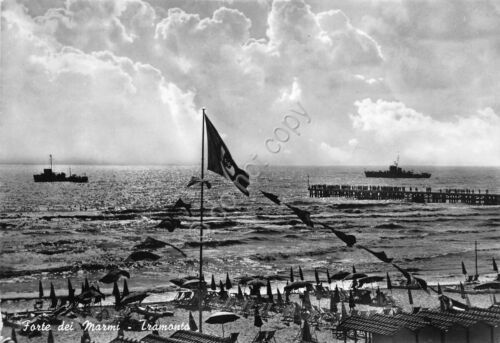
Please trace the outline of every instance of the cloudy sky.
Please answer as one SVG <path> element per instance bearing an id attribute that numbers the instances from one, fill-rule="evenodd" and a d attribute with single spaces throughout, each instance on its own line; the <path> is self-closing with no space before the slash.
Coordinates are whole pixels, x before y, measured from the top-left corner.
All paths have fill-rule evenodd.
<path id="1" fill-rule="evenodd" d="M 402 165 L 500 165 L 500 5 L 499 1 L 429 0 L 240 1 L 152 0 L 6 0 L 2 2 L 1 33 L 1 71 L 2 97 L 0 117 L 0 162 L 44 162 L 50 152 L 67 163 L 152 164 L 190 164 L 199 162 L 202 106 L 224 138 L 237 162 L 243 164 L 251 159 L 274 164 L 353 165 L 387 165 L 400 152 Z"/>

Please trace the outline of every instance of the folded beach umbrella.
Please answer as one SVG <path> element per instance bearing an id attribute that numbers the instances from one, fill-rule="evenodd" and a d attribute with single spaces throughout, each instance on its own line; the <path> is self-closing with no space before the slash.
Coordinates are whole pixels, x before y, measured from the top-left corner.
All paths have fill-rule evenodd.
<path id="1" fill-rule="evenodd" d="M 386 273 L 387 281 L 387 289 L 392 291 L 392 287 L 393 289 L 392 285 L 391 280 L 389 276 L 388 272 Z"/>
<path id="2" fill-rule="evenodd" d="M 17 338 L 15 328 L 13 327 L 11 331 L 11 335 L 10 339 L 15 343 L 17 343 Z"/>
<path id="3" fill-rule="evenodd" d="M 341 305 L 341 312 L 342 318 L 346 318 L 344 317 L 348 316 L 348 313 L 345 306 L 344 302 L 342 302 Z"/>
<path id="4" fill-rule="evenodd" d="M 222 325 L 222 329 L 223 335 L 224 337 L 224 324 L 238 320 L 240 317 L 234 313 L 230 312 L 217 312 L 213 314 L 205 321 L 205 323 L 212 324 L 220 324 Z"/>
<path id="5" fill-rule="evenodd" d="M 122 296 L 124 297 L 130 294 L 128 287 L 127 280 L 125 279 L 123 280 L 124 282 Z"/>
<path id="6" fill-rule="evenodd" d="M 115 298 L 115 304 L 117 307 L 120 303 L 121 295 L 118 286 L 117 282 L 114 282 L 112 294 Z"/>
<path id="7" fill-rule="evenodd" d="M 353 264 L 352 270 L 352 274 L 356 274 L 357 273 L 354 265 Z"/>
<path id="8" fill-rule="evenodd" d="M 293 267 L 290 267 L 290 282 L 293 283 L 294 281 Z"/>
<path id="9" fill-rule="evenodd" d="M 226 277 L 226 281 L 225 286 L 227 290 L 228 288 L 228 290 L 232 288 L 232 284 L 230 280 L 228 272 L 227 271 Z"/>
<path id="10" fill-rule="evenodd" d="M 355 306 L 354 296 L 352 290 L 349 290 L 349 306 L 351 310 L 355 308 L 356 304 Z"/>
<path id="11" fill-rule="evenodd" d="M 43 298 L 44 296 L 44 292 L 41 280 L 39 280 L 39 298 Z"/>
<path id="12" fill-rule="evenodd" d="M 461 262 L 462 268 L 462 273 L 463 275 L 467 275 L 467 272 L 463 261 Z"/>
<path id="13" fill-rule="evenodd" d="M 302 333 L 301 338 L 302 336 L 302 342 L 313 342 L 313 339 L 311 334 L 309 325 L 307 321 L 308 320 L 304 320 L 303 328 L 302 329 Z"/>
<path id="14" fill-rule="evenodd" d="M 438 282 L 437 289 L 437 293 L 438 295 L 442 295 L 443 294 L 442 291 L 440 284 Z"/>
<path id="15" fill-rule="evenodd" d="M 52 330 L 50 329 L 48 333 L 47 343 L 54 343 L 54 339 Z"/>
<path id="16" fill-rule="evenodd" d="M 335 296 L 333 293 L 330 297 L 330 312 L 337 313 L 338 309 L 337 306 L 337 302 L 335 300 Z"/>
<path id="17" fill-rule="evenodd" d="M 224 285 L 220 279 L 219 284 L 220 291 L 221 293 L 225 291 L 225 289 Z"/>
<path id="18" fill-rule="evenodd" d="M 499 272 L 498 267 L 494 258 L 492 258 L 493 268 L 494 271 L 498 273 Z"/>
<path id="19" fill-rule="evenodd" d="M 341 298 L 340 297 L 340 292 L 338 288 L 338 286 L 336 286 L 333 294 L 333 299 L 335 303 L 336 303 L 340 302 Z"/>
<path id="20" fill-rule="evenodd" d="M 237 299 L 242 300 L 244 299 L 244 296 L 241 288 L 239 284 L 238 287 Z"/>
<path id="21" fill-rule="evenodd" d="M 258 307 L 255 307 L 254 314 L 254 326 L 259 328 L 259 332 L 262 326 L 263 326 L 263 322 L 259 312 Z"/>
<path id="22" fill-rule="evenodd" d="M 346 277 L 346 276 L 350 274 L 349 272 L 345 271 L 340 271 L 336 273 L 331 277 L 331 280 L 337 280 L 335 281 L 342 280 Z"/>
<path id="23" fill-rule="evenodd" d="M 198 331 L 198 328 L 193 316 L 190 310 L 189 312 L 189 325 L 190 331 Z"/>
<path id="24" fill-rule="evenodd" d="M 283 303 L 283 299 L 280 291 L 278 287 L 277 292 L 277 303 L 278 305 L 282 305 Z"/>
<path id="25" fill-rule="evenodd" d="M 320 284 L 320 281 L 318 271 L 316 267 L 315 270 L 315 278 L 316 284 Z"/>
<path id="26" fill-rule="evenodd" d="M 50 293 L 51 307 L 55 307 L 57 306 L 57 302 L 58 300 L 56 296 L 54 287 L 52 283 L 51 284 Z"/>
<path id="27" fill-rule="evenodd" d="M 330 285 L 331 282 L 331 280 L 328 268 L 326 272 L 327 274 L 327 280 Z"/>
<path id="28" fill-rule="evenodd" d="M 303 280 L 304 282 L 304 278 L 302 270 L 300 266 L 299 267 L 299 276 L 302 282 Z"/>
<path id="29" fill-rule="evenodd" d="M 460 291 L 462 300 L 463 299 L 465 299 L 465 293 L 464 286 L 461 281 L 459 285 L 460 287 Z"/>
<path id="30" fill-rule="evenodd" d="M 75 290 L 73 288 L 70 280 L 68 277 L 67 281 L 68 295 L 68 301 L 71 303 L 75 302 L 74 301 Z"/>
<path id="31" fill-rule="evenodd" d="M 90 288 L 89 282 L 87 278 L 85 278 L 84 291 L 88 291 Z"/>
<path id="32" fill-rule="evenodd" d="M 274 301 L 272 291 L 271 285 L 269 279 L 267 281 L 267 295 L 270 302 L 274 303 Z"/>
<path id="33" fill-rule="evenodd" d="M 212 273 L 211 284 L 211 290 L 215 291 L 217 288 L 215 281 L 214 275 Z"/>

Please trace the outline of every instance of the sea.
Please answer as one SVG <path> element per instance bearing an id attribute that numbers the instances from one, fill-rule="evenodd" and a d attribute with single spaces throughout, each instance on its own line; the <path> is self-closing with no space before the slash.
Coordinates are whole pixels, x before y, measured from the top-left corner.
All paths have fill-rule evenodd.
<path id="1" fill-rule="evenodd" d="M 355 247 L 349 248 L 321 223 L 356 236 L 358 243 L 376 251 L 384 251 L 400 266 L 409 269 L 431 284 L 450 284 L 463 280 L 461 261 L 470 275 L 475 274 L 475 242 L 477 242 L 477 268 L 482 282 L 497 276 L 492 267 L 493 257 L 500 263 L 500 207 L 457 204 L 423 204 L 400 201 L 376 201 L 341 198 L 309 198 L 308 184 L 374 185 L 442 189 L 465 189 L 500 194 L 500 167 L 414 167 L 415 170 L 432 172 L 431 179 L 387 179 L 365 178 L 363 171 L 387 167 L 364 167 L 262 166 L 253 170 L 249 186 L 250 196 L 245 196 L 229 181 L 211 172 L 205 172 L 212 187 L 204 190 L 204 231 L 203 272 L 208 282 L 213 274 L 216 280 L 251 275 L 268 276 L 282 282 L 288 279 L 291 268 L 297 274 L 299 266 L 307 279 L 314 280 L 314 271 L 318 270 L 321 279 L 326 281 L 326 270 L 331 276 L 340 270 L 351 271 L 354 265 L 357 272 L 385 276 L 387 272 L 396 283 L 402 275 L 389 264 L 384 263 L 365 251 Z M 186 187 L 191 177 L 200 175 L 199 166 L 128 166 L 72 165 L 72 173 L 89 176 L 89 183 L 34 183 L 33 174 L 42 172 L 43 165 L 0 165 L 0 295 L 5 298 L 38 293 L 39 280 L 47 287 L 52 282 L 57 292 L 65 291 L 68 277 L 76 287 L 86 279 L 94 283 L 106 273 L 106 268 L 117 266 L 130 270 L 131 276 L 128 284 L 131 289 L 173 289 L 171 278 L 198 274 L 200 186 Z M 143 261 L 132 264 L 124 262 L 138 244 L 148 237 L 158 239 L 182 249 L 187 256 L 168 246 L 153 251 L 162 258 L 156 261 Z M 286 206 L 274 204 L 261 194 L 260 190 L 276 194 L 283 202 L 311 212 L 314 228 L 306 227 Z M 161 220 L 173 215 L 181 221 L 181 226 L 172 232 L 158 226 Z M 184 209 L 173 213 L 170 209 L 179 198 L 192 205 L 192 217 Z M 55 171 L 66 171 L 70 166 L 59 165 Z"/>

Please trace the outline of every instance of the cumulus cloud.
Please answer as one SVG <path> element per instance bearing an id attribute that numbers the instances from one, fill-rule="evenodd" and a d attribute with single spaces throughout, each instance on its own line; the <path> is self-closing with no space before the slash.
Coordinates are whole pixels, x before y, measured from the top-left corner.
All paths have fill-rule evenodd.
<path id="1" fill-rule="evenodd" d="M 482 114 L 470 115 L 480 109 L 491 108 L 492 113 L 499 113 L 498 99 L 484 90 L 500 90 L 498 78 L 490 72 L 498 59 L 498 45 L 491 44 L 497 26 L 494 19 L 498 9 L 482 2 L 478 13 L 468 14 L 467 25 L 454 32 L 457 21 L 449 14 L 451 6 L 424 2 L 361 6 L 352 4 L 345 10 L 324 5 L 317 11 L 304 0 L 278 0 L 253 4 L 242 2 L 179 2 L 179 8 L 170 8 L 169 2 L 136 0 L 52 0 L 41 4 L 24 0 L 2 2 L 2 62 L 4 93 L 0 132 L 2 146 L 7 146 L 0 153 L 1 161 L 23 161 L 41 158 L 50 152 L 66 158 L 113 163 L 194 163 L 198 161 L 200 110 L 203 106 L 239 161 L 257 153 L 262 161 L 284 164 L 353 164 L 385 160 L 386 154 L 365 156 L 365 145 L 382 152 L 391 139 L 401 139 L 398 135 L 382 129 L 378 123 L 385 121 L 402 132 L 413 125 L 421 127 L 442 122 L 438 127 L 457 133 L 467 127 L 447 118 L 451 115 L 488 122 Z M 300 124 L 301 136 L 294 136 L 282 150 L 290 153 L 270 154 L 264 144 L 299 101 L 311 116 L 311 122 Z M 387 104 L 399 100 L 410 108 L 394 110 L 401 118 L 397 120 L 380 116 L 372 121 L 362 111 L 390 113 L 365 104 L 365 98 L 382 99 Z M 430 22 L 429 11 L 439 11 L 442 24 Z M 355 23 L 348 13 L 354 7 L 364 14 Z M 469 5 L 460 1 L 453 13 L 466 13 Z M 427 21 L 414 27 L 416 17 Z M 471 49 L 465 52 L 463 41 L 468 41 Z M 367 142 L 371 138 L 381 145 L 376 147 Z M 447 141 L 452 147 L 452 135 L 448 135 Z M 428 138 L 414 132 L 414 137 Z M 497 152 L 493 147 L 484 153 Z"/>
<path id="2" fill-rule="evenodd" d="M 353 127 L 358 131 L 365 142 L 371 141 L 380 146 L 388 146 L 387 154 L 397 148 L 410 164 L 418 164 L 433 163 L 443 165 L 481 165 L 485 163 L 484 159 L 489 158 L 487 162 L 496 165 L 500 164 L 500 116 L 490 108 L 486 108 L 473 115 L 456 117 L 451 121 L 439 121 L 407 107 L 402 102 L 390 102 L 382 100 L 373 101 L 369 99 L 356 102 L 357 113 L 351 116 Z"/>

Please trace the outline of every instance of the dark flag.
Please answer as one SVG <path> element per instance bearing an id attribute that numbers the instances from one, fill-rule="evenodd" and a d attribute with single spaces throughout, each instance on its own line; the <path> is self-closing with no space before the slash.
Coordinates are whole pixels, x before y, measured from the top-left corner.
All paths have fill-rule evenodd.
<path id="1" fill-rule="evenodd" d="M 391 264 L 402 273 L 407 280 L 407 283 L 410 284 L 412 283 L 412 276 L 409 272 L 393 263 Z"/>
<path id="2" fill-rule="evenodd" d="M 414 279 L 422 290 L 427 291 L 425 292 L 429 293 L 427 283 L 424 279 L 416 277 L 414 277 Z"/>
<path id="3" fill-rule="evenodd" d="M 247 196 L 250 196 L 247 188 L 249 185 L 249 174 L 237 166 L 224 142 L 211 122 L 205 114 L 207 135 L 208 151 L 208 164 L 207 169 L 224 177 L 231 180 L 238 189 Z"/>
<path id="4" fill-rule="evenodd" d="M 353 235 L 349 235 L 335 229 L 325 224 L 320 224 L 322 225 L 326 228 L 331 230 L 335 235 L 345 243 L 348 247 L 352 247 L 356 242 L 356 237 Z"/>
<path id="5" fill-rule="evenodd" d="M 265 192 L 261 190 L 261 192 L 263 195 L 274 203 L 278 205 L 282 204 L 277 195 L 271 193 Z"/>
<path id="6" fill-rule="evenodd" d="M 412 305 L 414 304 L 412 295 L 411 290 L 412 289 L 408 288 L 408 292 L 409 304 Z"/>
<path id="7" fill-rule="evenodd" d="M 284 204 L 293 211 L 299 218 L 304 224 L 310 227 L 314 227 L 314 225 L 310 217 L 310 212 L 306 211 L 290 205 L 288 204 Z"/>
<path id="8" fill-rule="evenodd" d="M 498 267 L 494 258 L 492 258 L 493 268 L 494 271 L 498 273 L 499 269 L 498 271 Z"/>
<path id="9" fill-rule="evenodd" d="M 392 285 L 391 280 L 388 273 L 386 273 L 387 279 L 387 288 L 388 290 L 392 290 Z"/>
<path id="10" fill-rule="evenodd" d="M 462 273 L 463 275 L 467 275 L 467 273 L 463 260 L 461 264 L 462 266 Z"/>
<path id="11" fill-rule="evenodd" d="M 302 330 L 302 342 L 313 342 L 313 339 L 311 334 L 309 325 L 307 321 L 308 320 L 304 320 L 304 324 Z"/>
<path id="12" fill-rule="evenodd" d="M 198 331 L 198 328 L 193 316 L 190 310 L 189 315 L 189 327 L 190 331 Z"/>
<path id="13" fill-rule="evenodd" d="M 179 198 L 174 205 L 174 209 L 179 208 L 183 208 L 188 212 L 189 216 L 192 216 L 191 209 L 191 204 L 186 203 L 180 198 Z"/>
<path id="14" fill-rule="evenodd" d="M 388 258 L 385 252 L 384 251 L 376 252 L 372 250 L 361 245 L 357 245 L 361 248 L 372 254 L 376 257 L 382 261 L 386 263 L 391 263 L 393 260 L 393 258 Z"/>

